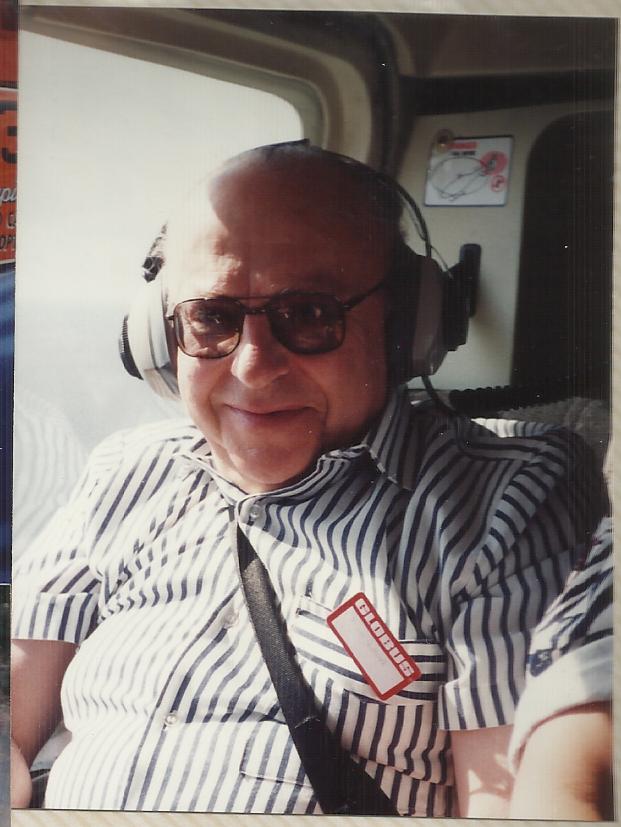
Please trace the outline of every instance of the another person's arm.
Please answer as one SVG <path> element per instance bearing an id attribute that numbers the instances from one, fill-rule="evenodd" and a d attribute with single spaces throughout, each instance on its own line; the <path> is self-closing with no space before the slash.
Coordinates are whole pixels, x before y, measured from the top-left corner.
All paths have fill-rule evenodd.
<path id="1" fill-rule="evenodd" d="M 457 816 L 471 818 L 507 818 L 513 778 L 508 766 L 507 752 L 512 730 L 511 725 L 474 730 L 452 731 L 451 738 L 458 805 Z"/>
<path id="2" fill-rule="evenodd" d="M 611 521 L 607 518 L 601 521 L 586 559 L 568 578 L 564 591 L 550 607 L 535 633 L 529 657 L 529 672 L 525 691 L 518 706 L 510 752 L 512 767 L 517 774 L 510 811 L 510 817 L 594 820 L 613 819 L 612 786 L 612 728 L 611 711 L 613 659 L 612 632 L 612 590 L 613 570 Z"/>
<path id="3" fill-rule="evenodd" d="M 17 640 L 12 644 L 11 661 L 11 716 L 12 720 L 11 771 L 11 807 L 27 807 L 30 801 L 31 791 L 29 768 L 41 747 L 53 731 L 61 717 L 60 690 L 64 673 L 76 650 L 75 644 L 58 641 Z"/>
<path id="4" fill-rule="evenodd" d="M 547 433 L 523 466 L 519 467 L 497 503 L 490 523 L 493 528 L 479 555 L 467 561 L 454 580 L 453 603 L 457 609 L 447 639 L 449 678 L 443 689 L 440 710 L 441 726 L 451 733 L 458 816 L 473 818 L 507 818 L 514 780 L 509 755 L 516 704 L 523 689 L 525 660 L 532 630 L 539 621 L 546 601 L 561 591 L 573 561 L 574 551 L 594 524 L 605 504 L 596 469 L 592 468 L 595 481 L 588 491 L 597 491 L 577 517 L 568 481 L 574 479 L 576 466 L 590 468 L 587 457 L 582 461 L 581 443 L 568 442 L 564 431 Z M 540 480 L 537 500 L 524 496 L 524 491 L 531 491 L 534 480 Z M 547 451 L 558 463 L 548 463 Z"/>
<path id="5" fill-rule="evenodd" d="M 536 727 L 526 743 L 517 772 L 509 814 L 511 818 L 534 819 L 608 820 L 613 818 L 612 805 L 612 737 L 611 704 L 605 702 L 584 705 L 567 710 L 546 720 Z"/>

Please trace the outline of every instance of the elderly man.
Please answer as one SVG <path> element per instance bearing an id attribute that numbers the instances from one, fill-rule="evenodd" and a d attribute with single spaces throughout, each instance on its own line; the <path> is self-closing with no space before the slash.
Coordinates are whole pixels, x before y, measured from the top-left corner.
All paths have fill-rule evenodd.
<path id="1" fill-rule="evenodd" d="M 511 779 L 504 762 L 513 712 L 521 690 L 530 630 L 561 585 L 602 506 L 597 496 L 576 501 L 575 481 L 589 490 L 587 467 L 568 433 L 544 426 L 471 422 L 426 404 L 412 406 L 403 387 L 403 317 L 413 312 L 405 298 L 417 272 L 400 231 L 402 201 L 396 190 L 365 167 L 305 145 L 259 148 L 227 162 L 168 224 L 158 282 L 168 332 L 171 366 L 191 422 L 165 422 L 112 436 L 95 451 L 70 504 L 53 522 L 16 572 L 13 726 L 16 801 L 28 799 L 26 768 L 62 713 L 72 739 L 52 767 L 45 806 L 67 808 L 303 813 L 322 812 L 282 711 L 244 599 L 232 525 L 263 564 L 293 656 L 323 722 L 402 815 L 503 815 Z M 335 617 L 359 594 L 358 607 L 372 608 L 387 649 L 414 674 L 383 694 L 369 677 L 364 652 L 352 652 L 334 631 Z"/>

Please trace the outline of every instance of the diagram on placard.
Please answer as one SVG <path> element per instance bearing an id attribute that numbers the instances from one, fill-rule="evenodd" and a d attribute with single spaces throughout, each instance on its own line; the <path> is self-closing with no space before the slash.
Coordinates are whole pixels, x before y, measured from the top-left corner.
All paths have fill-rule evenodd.
<path id="1" fill-rule="evenodd" d="M 506 136 L 501 137 L 469 138 L 457 138 L 445 145 L 433 147 L 427 171 L 425 194 L 425 206 L 501 206 L 506 203 L 509 180 L 509 172 L 513 138 Z"/>

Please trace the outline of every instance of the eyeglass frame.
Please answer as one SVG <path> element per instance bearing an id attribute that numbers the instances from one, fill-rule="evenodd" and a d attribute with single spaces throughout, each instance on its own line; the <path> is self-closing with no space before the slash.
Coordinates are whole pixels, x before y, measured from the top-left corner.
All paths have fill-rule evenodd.
<path id="1" fill-rule="evenodd" d="M 243 329 L 246 316 L 251 315 L 266 315 L 272 336 L 284 347 L 293 354 L 311 356 L 331 352 L 341 347 L 345 339 L 346 331 L 346 313 L 354 308 L 367 298 L 388 284 L 389 279 L 385 278 L 367 290 L 344 301 L 332 294 L 316 291 L 289 290 L 269 297 L 259 296 L 248 296 L 245 300 L 258 300 L 266 298 L 266 302 L 258 307 L 248 307 L 240 299 L 224 295 L 191 298 L 182 300 L 175 305 L 172 313 L 164 317 L 171 327 L 178 347 L 188 357 L 212 360 L 224 358 L 232 354 L 240 344 L 243 334 Z M 342 312 L 343 335 L 341 340 L 336 346 L 323 350 L 305 352 L 293 350 L 277 336 L 272 326 L 269 314 L 270 307 L 277 301 L 292 295 L 311 297 L 315 296 L 327 297 L 337 303 Z M 202 301 L 207 302 L 212 300 L 220 301 L 225 300 L 231 303 L 242 312 L 241 326 L 237 332 L 238 339 L 233 348 L 226 353 L 210 356 L 203 354 L 191 354 L 186 351 L 180 342 L 175 315 L 178 307 L 189 302 Z"/>

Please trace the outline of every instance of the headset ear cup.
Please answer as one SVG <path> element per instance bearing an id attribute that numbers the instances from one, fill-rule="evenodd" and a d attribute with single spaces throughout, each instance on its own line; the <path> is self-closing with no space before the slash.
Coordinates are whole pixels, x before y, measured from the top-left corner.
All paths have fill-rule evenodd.
<path id="1" fill-rule="evenodd" d="M 444 334 L 443 314 L 445 301 L 446 279 L 437 263 L 429 257 L 420 257 L 416 312 L 413 322 L 414 333 L 411 353 L 412 376 L 432 375 L 438 370 L 446 355 L 447 349 Z"/>
<path id="2" fill-rule="evenodd" d="M 391 307 L 387 322 L 387 333 L 389 376 L 393 384 L 401 384 L 417 376 L 434 374 L 439 367 L 446 353 L 446 349 L 443 339 L 443 295 L 445 278 L 436 262 L 431 258 L 418 255 L 405 245 L 401 245 L 396 255 L 390 280 L 391 288 Z"/>
<path id="3" fill-rule="evenodd" d="M 121 357 L 126 368 L 131 375 L 140 375 L 158 395 L 168 399 L 178 398 L 179 394 L 177 381 L 169 346 L 160 279 L 156 278 L 141 288 L 123 324 L 121 335 Z"/>

